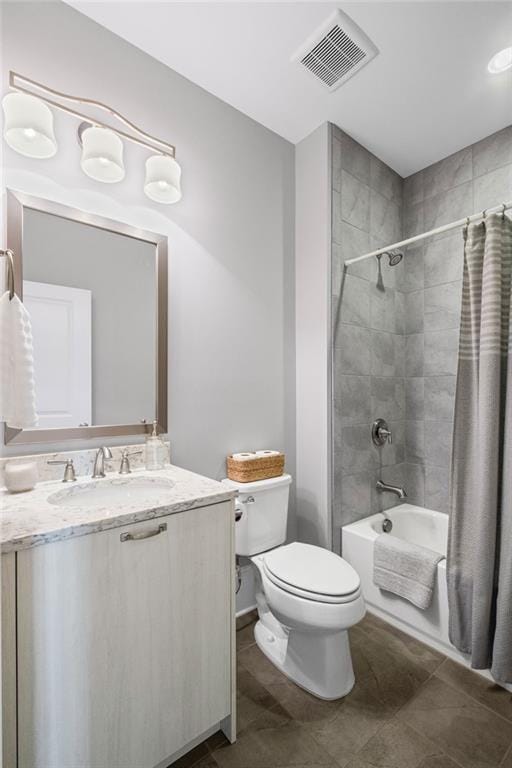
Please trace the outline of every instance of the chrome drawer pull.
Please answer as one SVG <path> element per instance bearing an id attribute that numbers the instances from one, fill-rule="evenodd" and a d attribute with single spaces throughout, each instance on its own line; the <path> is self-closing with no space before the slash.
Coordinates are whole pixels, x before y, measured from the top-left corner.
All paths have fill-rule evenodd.
<path id="1" fill-rule="evenodd" d="M 167 530 L 167 523 L 163 523 L 158 526 L 158 528 L 151 531 L 138 533 L 122 533 L 120 536 L 120 542 L 130 541 L 141 540 L 149 538 L 157 535 Z"/>

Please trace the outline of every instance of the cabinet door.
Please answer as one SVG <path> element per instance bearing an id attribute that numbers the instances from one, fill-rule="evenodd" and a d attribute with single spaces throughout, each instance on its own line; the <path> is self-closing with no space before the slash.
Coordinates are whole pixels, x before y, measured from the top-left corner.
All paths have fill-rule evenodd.
<path id="1" fill-rule="evenodd" d="M 19 768 L 152 768 L 230 713 L 231 675 L 231 550 L 232 506 L 226 502 L 116 529 L 40 546 L 18 554 L 18 688 Z M 162 523 L 168 527 L 156 535 L 136 540 L 122 540 L 122 534 L 154 533 Z"/>

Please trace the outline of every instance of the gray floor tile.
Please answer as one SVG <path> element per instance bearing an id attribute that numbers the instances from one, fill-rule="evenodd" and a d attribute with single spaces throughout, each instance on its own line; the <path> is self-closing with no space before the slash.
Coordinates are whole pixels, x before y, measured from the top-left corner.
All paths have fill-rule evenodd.
<path id="1" fill-rule="evenodd" d="M 423 737 L 402 722 L 393 720 L 382 728 L 360 751 L 354 761 L 349 763 L 349 768 L 418 768 L 426 758 L 441 755 L 443 751 L 427 738 Z"/>
<path id="2" fill-rule="evenodd" d="M 352 654 L 357 684 L 346 699 L 356 706 L 360 706 L 366 709 L 375 709 L 382 714 L 392 715 L 413 697 L 420 687 L 428 678 L 430 673 L 420 664 L 384 645 L 381 641 L 374 639 L 359 627 L 355 627 L 350 633 Z"/>
<path id="3" fill-rule="evenodd" d="M 367 614 L 364 620 L 350 631 L 356 682 L 354 689 L 342 700 L 327 702 L 312 696 L 293 684 L 270 663 L 255 644 L 245 645 L 252 632 L 252 625 L 241 620 L 238 678 L 238 741 L 231 746 L 220 731 L 175 763 L 174 768 L 363 768 L 512 768 L 512 695 L 371 614 Z"/>
<path id="4" fill-rule="evenodd" d="M 270 691 L 265 687 L 245 668 L 240 664 L 238 664 L 237 677 L 237 729 L 241 731 L 263 714 L 274 707 L 279 703 L 272 695 Z"/>
<path id="5" fill-rule="evenodd" d="M 243 650 L 238 653 L 238 662 L 246 669 L 263 685 L 267 687 L 272 684 L 279 684 L 288 680 L 264 655 L 255 644 Z"/>
<path id="6" fill-rule="evenodd" d="M 368 613 L 359 626 L 363 631 L 394 653 L 422 666 L 429 674 L 439 669 L 445 660 L 445 656 L 411 636 L 404 633 L 371 613 Z"/>
<path id="7" fill-rule="evenodd" d="M 254 634 L 254 625 L 253 623 L 254 619 L 252 619 L 251 622 L 237 630 L 236 635 L 236 643 L 237 651 L 240 651 L 249 646 L 255 643 Z"/>
<path id="8" fill-rule="evenodd" d="M 461 690 L 507 719 L 512 721 L 512 693 L 480 675 L 455 662 L 450 659 L 446 659 L 436 672 L 436 676 L 453 686 Z"/>
<path id="9" fill-rule="evenodd" d="M 500 766 L 500 768 L 512 768 L 512 747 L 511 747 L 505 757 Z"/>
<path id="10" fill-rule="evenodd" d="M 436 677 L 432 677 L 421 689 L 416 697 L 398 713 L 398 718 L 440 746 L 444 752 L 466 768 L 497 768 L 505 756 L 512 742 L 512 723 L 499 716 L 460 691 L 448 685 Z"/>
<path id="11" fill-rule="evenodd" d="M 313 727 L 323 727 L 333 720 L 343 702 L 342 700 L 330 701 L 323 700 L 310 694 L 290 681 L 286 679 L 276 684 L 271 684 L 267 686 L 273 697 L 290 716 L 293 721 L 302 725 L 309 725 Z"/>
<path id="12" fill-rule="evenodd" d="M 172 768 L 192 768 L 192 766 L 201 766 L 201 768 L 211 768 L 216 765 L 216 764 L 211 755 L 206 741 L 200 744 L 179 759 L 172 763 Z"/>
<path id="13" fill-rule="evenodd" d="M 450 758 L 444 755 L 445 756 L 440 756 L 428 757 L 423 760 L 417 768 L 460 768 L 460 764 L 456 763 Z"/>
<path id="14" fill-rule="evenodd" d="M 347 701 L 337 711 L 332 720 L 322 727 L 318 726 L 312 729 L 313 736 L 335 760 L 337 765 L 343 767 L 352 760 L 357 753 L 379 730 L 389 720 L 388 716 L 374 708 L 368 708 L 353 706 Z"/>

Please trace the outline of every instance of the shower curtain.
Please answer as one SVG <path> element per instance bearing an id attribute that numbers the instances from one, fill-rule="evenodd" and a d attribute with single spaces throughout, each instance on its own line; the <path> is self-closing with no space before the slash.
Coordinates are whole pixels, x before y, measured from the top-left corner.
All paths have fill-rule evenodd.
<path id="1" fill-rule="evenodd" d="M 459 650 L 470 655 L 472 668 L 489 669 L 498 682 L 512 682 L 512 346 L 509 352 L 511 321 L 512 222 L 503 214 L 492 214 L 465 229 L 464 269 L 461 326 L 456 393 L 451 482 L 451 500 L 447 572 L 450 615 L 450 640 Z"/>

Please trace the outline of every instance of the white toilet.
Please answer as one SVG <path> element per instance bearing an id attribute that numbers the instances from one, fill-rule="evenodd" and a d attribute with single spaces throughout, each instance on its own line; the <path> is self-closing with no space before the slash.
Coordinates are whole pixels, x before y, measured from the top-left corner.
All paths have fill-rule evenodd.
<path id="1" fill-rule="evenodd" d="M 259 647 L 272 663 L 293 681 L 311 693 L 323 699 L 337 699 L 349 693 L 355 683 L 347 630 L 364 618 L 365 608 L 358 575 L 351 565 L 335 554 L 323 548 L 297 542 L 285 545 L 287 522 L 289 488 L 292 478 L 288 474 L 277 478 L 249 483 L 240 483 L 229 480 L 222 481 L 239 491 L 237 501 L 236 554 L 250 558 L 259 571 L 261 587 L 257 594 L 259 620 L 255 627 L 255 638 Z"/>

